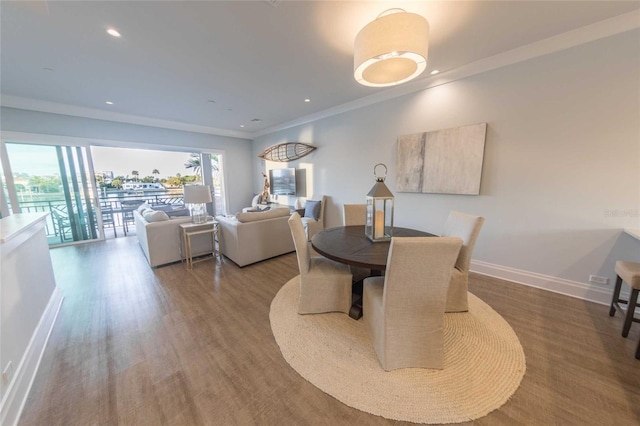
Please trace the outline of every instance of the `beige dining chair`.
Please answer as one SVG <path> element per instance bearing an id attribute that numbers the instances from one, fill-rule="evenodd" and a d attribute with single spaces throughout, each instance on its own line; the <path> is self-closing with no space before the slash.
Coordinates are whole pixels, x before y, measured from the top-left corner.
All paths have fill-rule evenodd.
<path id="1" fill-rule="evenodd" d="M 368 277 L 364 282 L 363 316 L 374 346 L 375 351 L 383 369 L 387 371 L 403 368 L 419 368 L 440 369 L 444 368 L 444 319 L 447 290 L 452 270 L 463 242 L 460 238 L 436 237 L 393 237 L 390 245 L 385 277 Z"/>
<path id="2" fill-rule="evenodd" d="M 319 210 L 317 216 L 313 217 L 309 210 L 311 210 L 311 203 L 316 204 L 318 201 L 307 200 L 305 207 L 305 215 L 301 218 L 306 235 L 307 240 L 310 241 L 315 234 L 320 231 L 324 230 L 324 212 L 326 204 L 327 198 L 326 196 L 322 196 L 319 206 Z"/>
<path id="3" fill-rule="evenodd" d="M 344 222 L 344 226 L 355 226 L 359 225 L 363 226 L 366 225 L 366 204 L 344 204 L 343 207 Z"/>
<path id="4" fill-rule="evenodd" d="M 483 217 L 471 215 L 455 211 L 451 211 L 445 224 L 442 237 L 458 237 L 462 239 L 463 244 L 451 275 L 451 281 L 449 285 L 447 297 L 446 312 L 464 312 L 468 311 L 468 279 L 470 263 L 474 247 L 481 228 L 485 220 Z"/>
<path id="5" fill-rule="evenodd" d="M 298 314 L 307 314 L 333 312 L 342 312 L 348 314 L 352 303 L 352 276 L 347 265 L 339 263 L 323 257 L 311 257 L 302 221 L 297 211 L 289 219 L 289 224 L 295 245 L 300 274 Z"/>

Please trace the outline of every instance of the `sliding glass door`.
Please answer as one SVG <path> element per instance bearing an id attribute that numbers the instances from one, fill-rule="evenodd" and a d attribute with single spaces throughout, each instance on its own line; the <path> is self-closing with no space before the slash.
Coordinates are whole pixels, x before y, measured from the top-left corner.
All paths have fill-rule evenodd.
<path id="1" fill-rule="evenodd" d="M 96 208 L 94 187 L 91 178 L 91 158 L 87 148 L 80 146 L 46 145 L 5 142 L 3 156 L 4 174 L 9 190 L 9 208 L 13 213 L 40 212 L 49 212 L 46 229 L 49 245 L 57 245 L 103 238 L 99 212 Z"/>
<path id="2" fill-rule="evenodd" d="M 213 201 L 209 213 L 215 215 L 226 214 L 226 196 L 224 188 L 223 152 L 205 153 L 174 149 L 163 151 L 137 148 L 90 145 L 89 141 L 42 136 L 46 140 L 40 141 L 38 135 L 16 133 L 3 135 L 0 144 L 0 188 L 0 212 L 2 216 L 16 213 L 39 212 L 49 213 L 46 228 L 49 245 L 69 244 L 105 238 L 105 226 L 111 228 L 108 233 L 109 238 L 134 234 L 132 210 L 126 206 L 145 202 L 160 209 L 179 210 L 183 203 L 182 191 L 185 184 L 203 183 L 212 187 Z"/>

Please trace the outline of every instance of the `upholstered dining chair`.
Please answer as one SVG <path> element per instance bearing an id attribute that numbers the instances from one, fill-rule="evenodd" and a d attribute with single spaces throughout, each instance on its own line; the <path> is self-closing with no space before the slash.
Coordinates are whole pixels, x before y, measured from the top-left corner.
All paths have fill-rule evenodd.
<path id="1" fill-rule="evenodd" d="M 304 217 L 301 218 L 308 242 L 318 232 L 324 230 L 324 213 L 327 197 L 323 196 L 319 201 L 308 200 L 305 205 L 305 212 Z"/>
<path id="2" fill-rule="evenodd" d="M 485 219 L 481 217 L 455 211 L 451 211 L 445 224 L 442 237 L 460 237 L 463 241 L 463 245 L 461 249 L 451 275 L 451 281 L 448 290 L 446 308 L 446 312 L 464 312 L 468 311 L 468 301 L 467 297 L 468 287 L 468 279 L 470 263 L 477 238 Z"/>
<path id="3" fill-rule="evenodd" d="M 444 365 L 444 319 L 447 291 L 452 271 L 462 245 L 462 239 L 451 237 L 393 237 L 389 251 L 385 277 L 371 277 L 364 280 L 363 316 L 374 346 L 378 358 L 384 370 L 388 371 L 403 368 L 419 368 L 442 369 Z"/>
<path id="4" fill-rule="evenodd" d="M 299 298 L 298 314 L 307 314 L 333 312 L 342 312 L 348 314 L 352 303 L 352 276 L 347 265 L 339 263 L 323 257 L 311 257 L 303 223 L 297 211 L 289 219 L 289 224 L 295 245 L 300 273 Z"/>
<path id="5" fill-rule="evenodd" d="M 343 204 L 344 226 L 355 226 L 359 225 L 363 226 L 366 225 L 366 204 Z"/>

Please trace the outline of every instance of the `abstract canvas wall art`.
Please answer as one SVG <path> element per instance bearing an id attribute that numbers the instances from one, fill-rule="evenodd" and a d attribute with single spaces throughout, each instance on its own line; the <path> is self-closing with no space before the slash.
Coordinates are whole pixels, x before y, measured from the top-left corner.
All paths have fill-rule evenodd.
<path id="1" fill-rule="evenodd" d="M 402 135 L 398 138 L 397 167 L 396 183 L 398 192 L 407 192 L 453 194 L 476 195 L 480 194 L 480 187 L 487 123 L 480 123 L 460 127 L 407 135 Z"/>

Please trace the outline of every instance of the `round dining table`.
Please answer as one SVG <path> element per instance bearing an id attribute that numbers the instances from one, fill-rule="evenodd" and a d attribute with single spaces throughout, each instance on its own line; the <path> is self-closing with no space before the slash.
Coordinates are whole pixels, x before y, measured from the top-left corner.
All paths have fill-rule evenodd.
<path id="1" fill-rule="evenodd" d="M 316 233 L 312 238 L 311 243 L 314 250 L 326 257 L 335 261 L 353 266 L 369 269 L 373 271 L 385 271 L 390 241 L 372 242 L 365 234 L 365 226 L 343 226 L 327 229 Z M 393 237 L 434 237 L 434 234 L 408 228 L 394 227 L 392 233 Z"/>
<path id="2" fill-rule="evenodd" d="M 312 237 L 311 244 L 314 250 L 320 254 L 332 260 L 352 266 L 369 269 L 372 276 L 380 276 L 386 268 L 387 259 L 391 241 L 373 242 L 365 235 L 365 226 L 345 226 L 326 229 L 317 233 Z M 362 316 L 362 280 L 353 284 L 353 303 L 349 315 L 356 320 Z M 421 231 L 407 228 L 393 227 L 392 233 L 393 237 L 435 237 L 436 235 Z"/>

